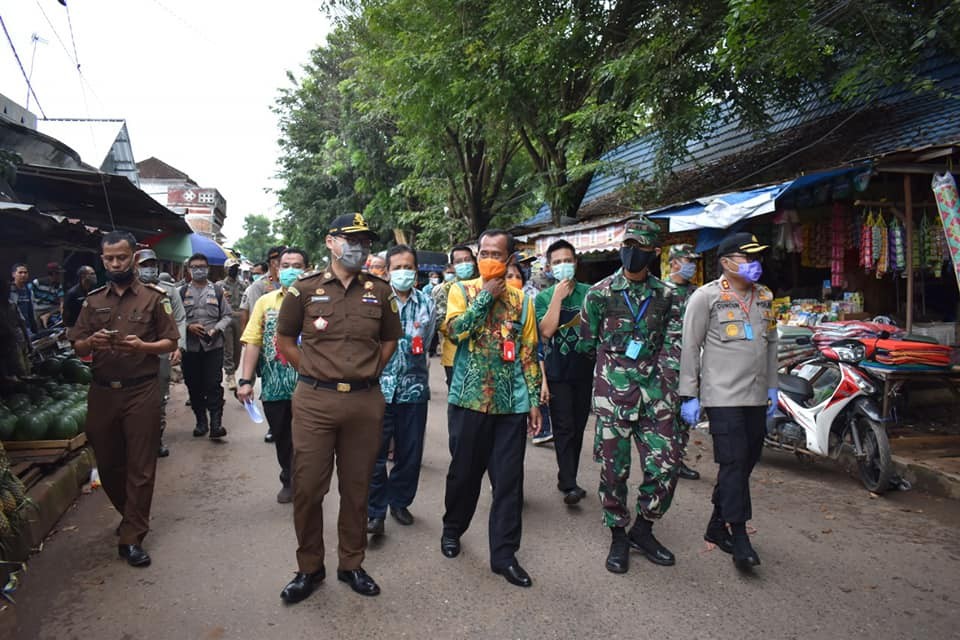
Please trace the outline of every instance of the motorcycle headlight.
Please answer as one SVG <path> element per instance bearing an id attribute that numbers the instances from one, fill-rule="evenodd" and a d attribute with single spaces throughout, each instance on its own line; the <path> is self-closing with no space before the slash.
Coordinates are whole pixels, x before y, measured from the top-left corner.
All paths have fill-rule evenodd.
<path id="1" fill-rule="evenodd" d="M 865 377 L 856 373 L 853 373 L 852 377 L 861 391 L 868 395 L 872 395 L 878 392 L 877 391 L 876 387 Z"/>
<path id="2" fill-rule="evenodd" d="M 856 363 L 865 359 L 866 355 L 866 349 L 861 345 L 836 347 L 834 349 L 840 361 L 851 363 Z"/>

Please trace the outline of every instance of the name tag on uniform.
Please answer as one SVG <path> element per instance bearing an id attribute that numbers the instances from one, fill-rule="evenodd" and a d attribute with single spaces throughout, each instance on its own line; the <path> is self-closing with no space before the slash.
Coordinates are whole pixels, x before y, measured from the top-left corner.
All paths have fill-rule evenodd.
<path id="1" fill-rule="evenodd" d="M 218 304 L 218 301 L 215 295 L 213 296 L 208 296 L 207 299 L 207 304 Z"/>
<path id="2" fill-rule="evenodd" d="M 313 296 L 309 299 L 311 303 L 324 302 L 330 302 L 330 296 L 324 295 L 319 296 Z"/>
<path id="3" fill-rule="evenodd" d="M 627 346 L 626 351 L 626 357 L 633 360 L 637 359 L 643 346 L 643 342 L 633 339 L 631 339 Z"/>
<path id="4" fill-rule="evenodd" d="M 362 303 L 375 304 L 380 304 L 380 300 L 377 298 L 373 296 L 367 297 L 369 296 L 365 296 L 361 298 Z"/>

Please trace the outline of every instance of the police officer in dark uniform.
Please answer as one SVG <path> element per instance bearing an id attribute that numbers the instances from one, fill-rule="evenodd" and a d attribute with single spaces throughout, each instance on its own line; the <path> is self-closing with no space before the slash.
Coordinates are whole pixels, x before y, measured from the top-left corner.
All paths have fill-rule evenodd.
<path id="1" fill-rule="evenodd" d="M 110 232 L 101 241 L 101 256 L 109 283 L 87 295 L 75 325 L 67 333 L 78 355 L 93 354 L 93 382 L 89 391 L 86 433 L 97 460 L 99 473 L 104 491 L 123 518 L 118 529 L 120 554 L 131 566 L 142 567 L 152 562 L 141 545 L 149 529 L 149 520 L 160 437 L 160 387 L 158 377 L 161 356 L 176 350 L 179 334 L 169 299 L 164 290 L 155 285 L 141 283 L 134 276 L 134 253 L 137 240 L 126 232 Z"/>
<path id="2" fill-rule="evenodd" d="M 380 443 L 385 402 L 377 380 L 395 350 L 402 333 L 395 296 L 387 283 L 373 275 L 360 273 L 376 237 L 360 214 L 340 215 L 331 226 L 325 242 L 333 257 L 328 270 L 303 274 L 284 297 L 277 322 L 277 347 L 301 374 L 293 398 L 293 462 L 294 522 L 298 541 L 296 577 L 282 590 L 281 597 L 288 605 L 306 599 L 325 577 L 323 531 L 323 498 L 328 491 L 335 458 L 340 492 L 338 566 L 337 577 L 361 595 L 376 596 L 381 591 L 376 583 L 361 567 L 367 543 L 367 506 L 369 486 Z M 302 351 L 296 344 L 301 336 Z"/>

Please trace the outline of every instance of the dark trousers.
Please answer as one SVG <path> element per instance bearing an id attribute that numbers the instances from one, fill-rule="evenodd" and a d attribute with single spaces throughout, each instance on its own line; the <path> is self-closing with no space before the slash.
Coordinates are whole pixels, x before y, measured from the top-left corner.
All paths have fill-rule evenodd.
<path id="1" fill-rule="evenodd" d="M 130 388 L 112 389 L 95 383 L 90 386 L 86 427 L 87 437 L 93 449 L 101 482 L 106 494 L 115 508 L 122 516 L 119 532 L 118 544 L 140 544 L 149 530 L 150 512 L 154 488 L 158 449 L 160 445 L 160 385 L 155 379 Z"/>
<path id="2" fill-rule="evenodd" d="M 383 423 L 382 444 L 373 470 L 368 505 L 368 518 L 384 518 L 388 507 L 396 509 L 409 507 L 413 502 L 417 491 L 423 454 L 428 402 L 415 403 L 390 403 L 386 405 Z M 391 439 L 394 443 L 394 464 L 388 476 L 387 470 L 387 457 Z"/>
<path id="3" fill-rule="evenodd" d="M 262 401 L 264 412 L 270 430 L 273 434 L 277 457 L 281 470 L 279 478 L 283 487 L 289 487 L 291 483 L 292 439 L 292 400 L 280 400 L 278 401 Z"/>
<path id="4" fill-rule="evenodd" d="M 766 424 L 766 407 L 762 406 L 744 407 L 707 407 L 713 444 L 715 462 L 719 465 L 717 481 L 713 493 L 712 501 L 719 509 L 724 522 L 732 523 L 748 522 L 752 516 L 749 482 L 751 473 L 761 456 Z"/>
<path id="5" fill-rule="evenodd" d="M 314 573 L 324 566 L 323 515 L 324 496 L 328 493 L 335 462 L 340 499 L 337 527 L 339 539 L 338 552 L 338 569 L 348 571 L 361 568 L 367 545 L 367 508 L 369 484 L 380 443 L 385 401 L 378 387 L 346 394 L 322 388 L 315 389 L 301 383 L 297 385 L 293 398 L 293 488 L 294 523 L 298 542 L 297 559 L 300 572 Z"/>
<path id="6" fill-rule="evenodd" d="M 493 489 L 493 495 L 489 518 L 490 563 L 493 569 L 501 569 L 516 563 L 515 553 L 519 548 L 522 530 L 523 468 L 525 452 L 527 414 L 486 414 L 451 405 L 449 413 L 450 422 L 457 426 L 458 436 L 446 479 L 445 510 L 443 518 L 443 536 L 459 538 L 468 528 L 476 509 L 484 473 L 488 473 Z"/>
<path id="7" fill-rule="evenodd" d="M 555 450 L 558 466 L 558 488 L 565 492 L 577 487 L 577 475 L 585 428 L 589 417 L 592 399 L 592 380 L 585 380 L 578 382 L 549 382 L 550 394 L 549 412 L 551 417 Z"/>
<path id="8" fill-rule="evenodd" d="M 207 409 L 214 413 L 222 410 L 224 394 L 222 384 L 223 348 L 208 351 L 184 352 L 182 358 L 182 369 L 191 405 L 195 413 Z"/>

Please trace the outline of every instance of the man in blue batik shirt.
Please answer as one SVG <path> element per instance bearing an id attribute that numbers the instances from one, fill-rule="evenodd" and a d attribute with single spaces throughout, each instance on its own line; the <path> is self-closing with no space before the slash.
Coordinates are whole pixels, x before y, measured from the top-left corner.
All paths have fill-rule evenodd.
<path id="1" fill-rule="evenodd" d="M 385 518 L 388 506 L 393 517 L 402 525 L 411 525 L 415 519 L 407 508 L 413 503 L 417 490 L 423 453 L 429 391 L 428 370 L 428 351 L 436 324 L 435 306 L 430 296 L 415 288 L 418 266 L 415 250 L 405 244 L 389 248 L 386 255 L 387 275 L 396 294 L 403 334 L 394 353 L 380 376 L 381 390 L 386 401 L 381 446 L 371 480 L 368 504 L 368 534 L 383 535 Z M 386 464 L 391 439 L 394 444 L 394 464 L 388 477 Z"/>

